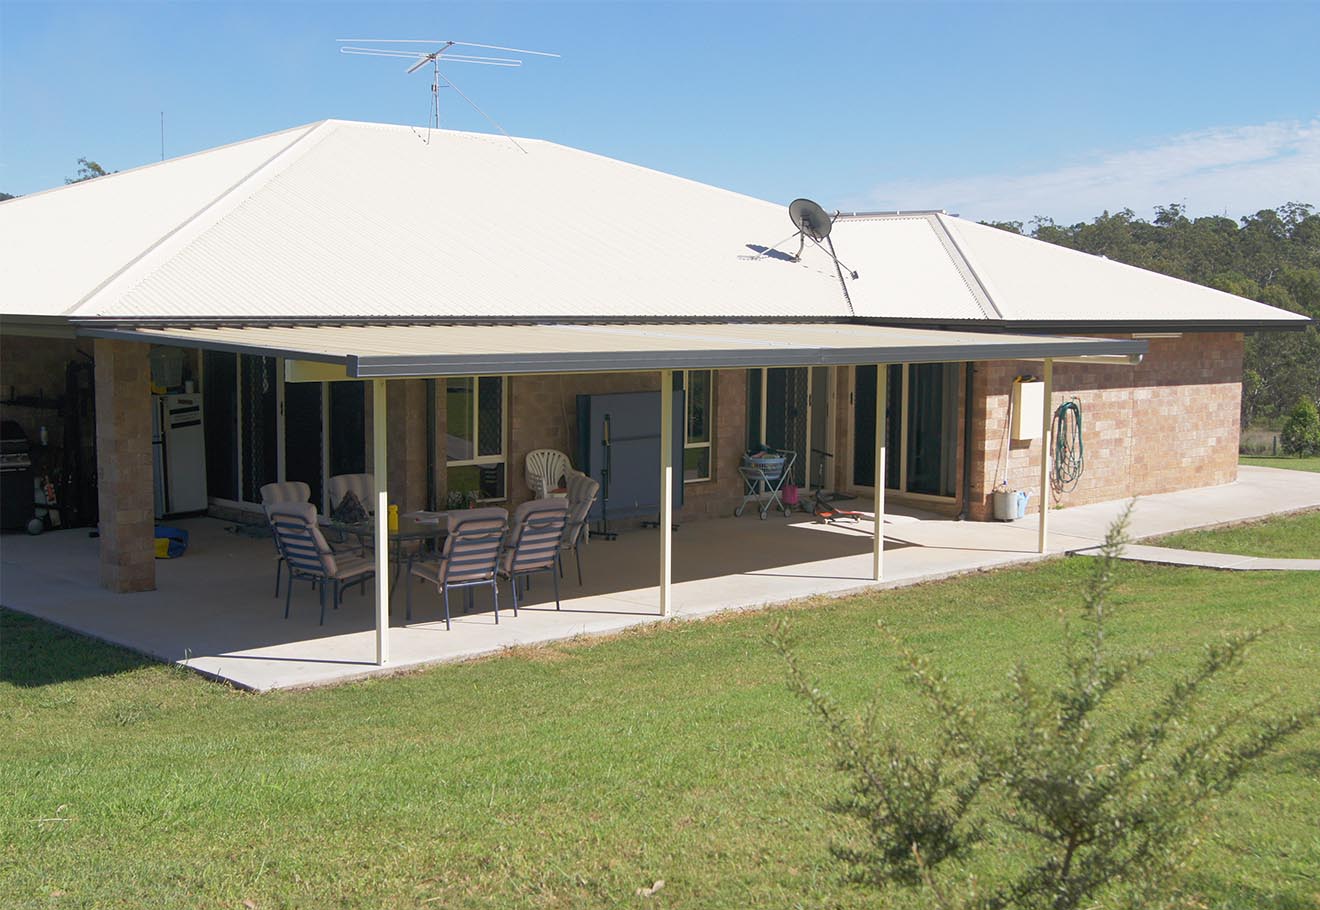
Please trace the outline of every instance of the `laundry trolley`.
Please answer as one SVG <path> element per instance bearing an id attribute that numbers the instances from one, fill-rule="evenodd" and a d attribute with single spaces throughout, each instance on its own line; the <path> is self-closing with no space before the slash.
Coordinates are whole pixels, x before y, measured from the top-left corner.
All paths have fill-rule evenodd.
<path id="1" fill-rule="evenodd" d="M 778 508 L 787 516 L 792 512 L 791 508 L 783 502 L 781 495 L 784 483 L 791 476 L 797 453 L 791 450 L 775 449 L 756 454 L 744 455 L 738 470 L 744 481 L 745 491 L 742 501 L 735 511 L 735 516 L 741 516 L 749 502 L 756 502 L 761 520 L 765 520 L 771 508 Z"/>

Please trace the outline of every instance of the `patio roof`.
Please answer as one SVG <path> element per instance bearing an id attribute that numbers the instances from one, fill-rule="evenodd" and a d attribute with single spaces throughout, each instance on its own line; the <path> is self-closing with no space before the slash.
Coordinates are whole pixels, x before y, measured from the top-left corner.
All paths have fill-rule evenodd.
<path id="1" fill-rule="evenodd" d="M 1146 341 L 937 330 L 842 323 L 716 323 L 580 324 L 310 325 L 287 326 L 127 327 L 84 326 L 79 334 L 279 357 L 294 361 L 288 379 L 371 379 L 474 374 L 530 374 L 691 369 L 1068 358 L 1126 358 L 1145 353 Z M 298 368 L 299 361 L 334 366 Z"/>

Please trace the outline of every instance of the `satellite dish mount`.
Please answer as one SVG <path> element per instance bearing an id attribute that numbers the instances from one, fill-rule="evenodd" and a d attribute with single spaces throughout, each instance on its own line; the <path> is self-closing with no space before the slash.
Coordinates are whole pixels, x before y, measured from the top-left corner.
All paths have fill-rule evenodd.
<path id="1" fill-rule="evenodd" d="M 800 240 L 799 249 L 793 261 L 800 261 L 803 250 L 808 239 L 823 249 L 822 240 L 828 245 L 828 253 L 835 265 L 843 293 L 851 312 L 853 308 L 844 275 L 845 270 L 851 279 L 858 280 L 859 276 L 857 272 L 849 268 L 840 261 L 835 251 L 831 237 L 832 227 L 838 212 L 832 217 L 817 202 L 804 198 L 798 198 L 789 205 L 789 218 L 798 230 L 796 235 Z"/>

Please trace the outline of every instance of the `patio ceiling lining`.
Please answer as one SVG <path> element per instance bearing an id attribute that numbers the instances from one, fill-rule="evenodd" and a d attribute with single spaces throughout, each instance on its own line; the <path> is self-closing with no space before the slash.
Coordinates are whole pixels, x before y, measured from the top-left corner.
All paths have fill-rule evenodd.
<path id="1" fill-rule="evenodd" d="M 661 324 L 433 324 L 168 327 L 80 326 L 81 335 L 271 356 L 342 365 L 349 379 L 380 379 L 453 375 L 534 374 L 724 368 L 974 361 L 1058 358 L 1127 358 L 1147 352 L 1146 341 L 924 329 L 843 323 L 715 323 Z"/>

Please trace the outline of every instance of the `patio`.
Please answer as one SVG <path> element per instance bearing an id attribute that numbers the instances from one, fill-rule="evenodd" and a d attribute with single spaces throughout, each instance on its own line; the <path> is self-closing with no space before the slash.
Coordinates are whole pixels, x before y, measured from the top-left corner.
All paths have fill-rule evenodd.
<path id="1" fill-rule="evenodd" d="M 600 635 L 660 620 L 655 572 L 657 530 L 624 531 L 615 541 L 596 540 L 583 550 L 585 583 L 580 587 L 570 563 L 562 586 L 563 610 L 555 612 L 548 578 L 536 579 L 524 610 L 514 618 L 504 585 L 500 623 L 496 626 L 486 593 L 478 593 L 473 613 L 456 612 L 453 630 L 446 632 L 434 589 L 414 584 L 414 623 L 403 626 L 403 587 L 392 598 L 389 665 L 376 667 L 373 598 L 349 591 L 342 608 L 317 626 L 317 597 L 305 583 L 295 590 L 291 619 L 283 620 L 283 598 L 273 598 L 274 551 L 271 541 L 228 532 L 229 522 L 203 518 L 182 522 L 193 538 L 185 558 L 159 562 L 156 592 L 114 595 L 96 585 L 97 542 L 81 530 L 4 538 L 0 601 L 6 606 L 246 688 L 262 690 L 326 684 L 582 635 Z M 886 518 L 885 581 L 871 582 L 872 523 L 824 527 L 803 514 L 760 521 L 752 515 L 690 523 L 674 534 L 673 614 L 684 619 L 809 597 L 897 586 L 1037 559 L 1035 517 L 1010 524 L 961 522 L 891 506 Z M 1243 466 L 1238 484 L 1148 497 L 1137 505 L 1133 531 L 1139 537 L 1320 506 L 1320 475 Z M 1051 553 L 1081 549 L 1097 542 L 1123 503 L 1104 503 L 1051 513 Z"/>

